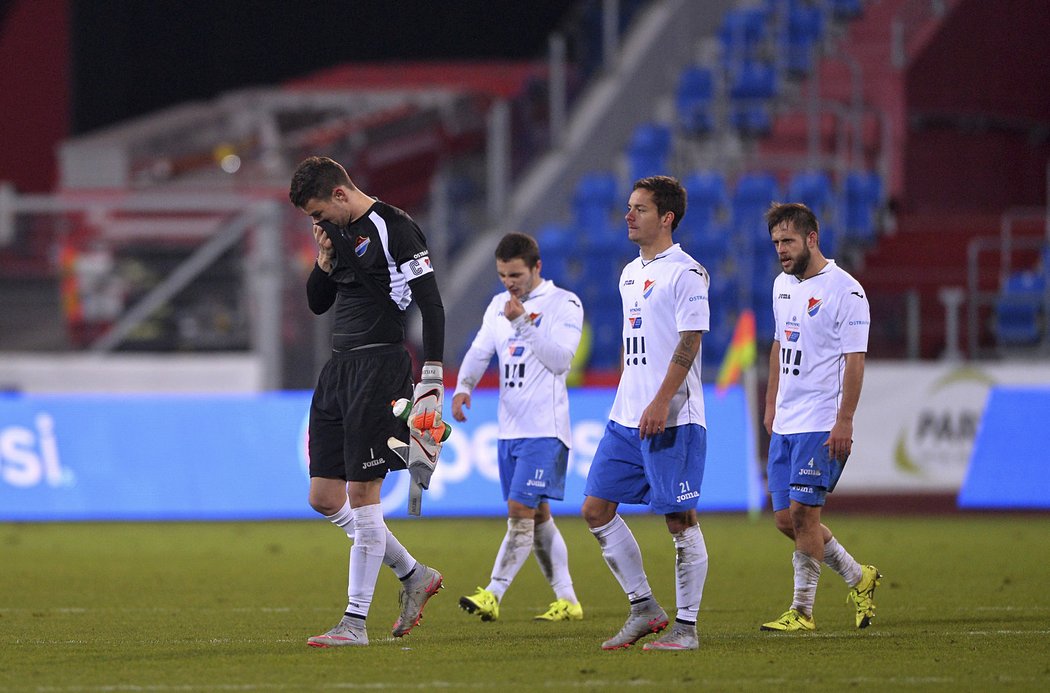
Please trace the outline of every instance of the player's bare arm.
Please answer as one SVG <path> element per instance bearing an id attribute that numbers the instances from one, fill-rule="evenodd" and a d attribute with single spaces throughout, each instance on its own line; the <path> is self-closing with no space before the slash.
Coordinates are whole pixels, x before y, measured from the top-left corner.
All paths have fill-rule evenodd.
<path id="1" fill-rule="evenodd" d="M 639 424 L 640 436 L 643 440 L 663 432 L 666 426 L 671 400 L 685 379 L 699 351 L 701 340 L 701 331 L 682 331 L 680 335 L 680 340 L 673 353 L 665 376 L 655 397 L 642 413 Z"/>
<path id="2" fill-rule="evenodd" d="M 865 359 L 865 353 L 851 353 L 844 355 L 845 361 L 842 396 L 835 423 L 832 429 L 827 443 L 830 456 L 841 461 L 845 461 L 849 455 L 852 447 L 853 421 L 862 388 Z"/>
<path id="3" fill-rule="evenodd" d="M 776 401 L 779 384 L 779 374 L 780 368 L 779 359 L 780 341 L 773 341 L 769 359 L 769 376 L 765 399 L 765 410 L 763 418 L 763 423 L 768 434 L 772 435 L 772 429 L 775 416 Z"/>

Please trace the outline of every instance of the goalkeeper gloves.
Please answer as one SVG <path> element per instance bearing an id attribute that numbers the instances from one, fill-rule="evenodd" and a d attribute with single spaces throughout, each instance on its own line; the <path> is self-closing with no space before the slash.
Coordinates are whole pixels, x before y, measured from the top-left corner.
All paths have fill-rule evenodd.
<path id="1" fill-rule="evenodd" d="M 443 372 L 442 365 L 434 362 L 428 362 L 423 365 L 421 372 L 421 378 L 414 388 L 412 407 L 408 421 L 410 430 L 421 431 L 426 431 L 440 426 L 442 419 L 443 397 Z"/>
<path id="2" fill-rule="evenodd" d="M 408 454 L 407 467 L 413 482 L 423 489 L 428 489 L 442 445 L 435 439 L 431 430 L 417 431 L 410 428 L 410 440 Z"/>

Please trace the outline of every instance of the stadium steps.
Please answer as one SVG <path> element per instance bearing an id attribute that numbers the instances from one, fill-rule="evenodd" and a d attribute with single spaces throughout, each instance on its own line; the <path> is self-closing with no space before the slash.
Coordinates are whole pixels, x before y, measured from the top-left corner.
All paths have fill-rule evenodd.
<path id="1" fill-rule="evenodd" d="M 897 233 L 886 236 L 865 256 L 863 270 L 854 274 L 868 293 L 872 307 L 873 321 L 870 353 L 883 357 L 904 357 L 903 345 L 893 336 L 880 333 L 880 311 L 886 311 L 886 320 L 903 321 L 903 315 L 888 314 L 902 310 L 904 293 L 917 291 L 920 302 L 920 357 L 939 358 L 946 347 L 945 311 L 937 293 L 944 287 L 968 287 L 968 245 L 976 237 L 999 237 L 1001 219 L 998 213 L 968 212 L 946 210 L 907 213 L 900 216 Z M 999 265 L 997 260 L 981 263 L 979 285 L 982 290 L 999 290 Z M 1027 250 L 1014 252 L 1013 267 L 1018 270 L 1032 266 L 1038 260 L 1038 251 Z M 1014 238 L 1039 236 L 1043 233 L 1042 224 L 1019 224 L 1014 231 Z M 961 319 L 960 345 L 965 346 L 967 325 L 965 313 Z M 982 345 L 991 344 L 991 332 L 982 325 Z"/>

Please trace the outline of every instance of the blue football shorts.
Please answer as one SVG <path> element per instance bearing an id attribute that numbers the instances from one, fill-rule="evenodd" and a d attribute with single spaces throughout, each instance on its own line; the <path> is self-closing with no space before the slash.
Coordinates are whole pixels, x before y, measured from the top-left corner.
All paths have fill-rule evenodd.
<path id="1" fill-rule="evenodd" d="M 655 513 L 666 514 L 696 509 L 704 473 L 706 454 L 706 428 L 697 424 L 692 424 L 670 427 L 657 436 L 641 440 L 638 428 L 632 428 L 610 421 L 593 457 L 585 488 L 585 495 L 618 503 L 647 504 Z"/>
<path id="2" fill-rule="evenodd" d="M 767 472 L 768 485 L 774 512 L 788 508 L 791 500 L 810 506 L 823 506 L 828 493 L 832 492 L 843 470 L 845 463 L 829 457 L 829 448 L 824 444 L 829 438 L 830 432 L 808 432 L 793 434 L 772 434 L 769 449 Z"/>
<path id="3" fill-rule="evenodd" d="M 548 499 L 563 500 L 569 450 L 560 439 L 552 437 L 539 438 L 503 439 L 498 440 L 498 463 L 502 492 L 505 500 L 513 500 L 533 509 Z"/>

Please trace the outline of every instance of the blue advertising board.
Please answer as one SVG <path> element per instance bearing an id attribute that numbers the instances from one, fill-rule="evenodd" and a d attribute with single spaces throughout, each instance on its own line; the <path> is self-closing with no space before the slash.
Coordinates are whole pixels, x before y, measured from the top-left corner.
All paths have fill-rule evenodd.
<path id="1" fill-rule="evenodd" d="M 1050 510 L 1050 477 L 1047 473 L 1047 451 L 1050 447 L 1050 429 L 1046 426 L 1050 417 L 1050 389 L 1043 387 L 1016 387 L 998 386 L 992 388 L 979 426 L 966 476 L 958 497 L 958 506 L 963 509 L 1014 510 Z"/>
<path id="2" fill-rule="evenodd" d="M 0 521 L 293 519 L 317 517 L 307 503 L 306 421 L 310 392 L 280 392 L 246 396 L 206 395 L 9 395 L 0 397 Z M 506 507 L 498 484 L 496 391 L 476 391 L 466 423 L 459 423 L 445 445 L 430 488 L 423 497 L 423 516 L 505 515 Z M 712 387 L 706 394 L 709 435 L 706 471 L 700 503 L 701 510 L 738 511 L 758 509 L 761 499 L 752 425 L 743 393 L 738 387 L 717 395 Z M 551 504 L 555 514 L 578 514 L 582 502 L 584 481 L 596 446 L 602 434 L 614 393 L 613 389 L 581 389 L 570 392 L 574 436 L 564 501 Z M 407 517 L 408 474 L 393 473 L 384 485 L 383 506 L 388 517 Z"/>

